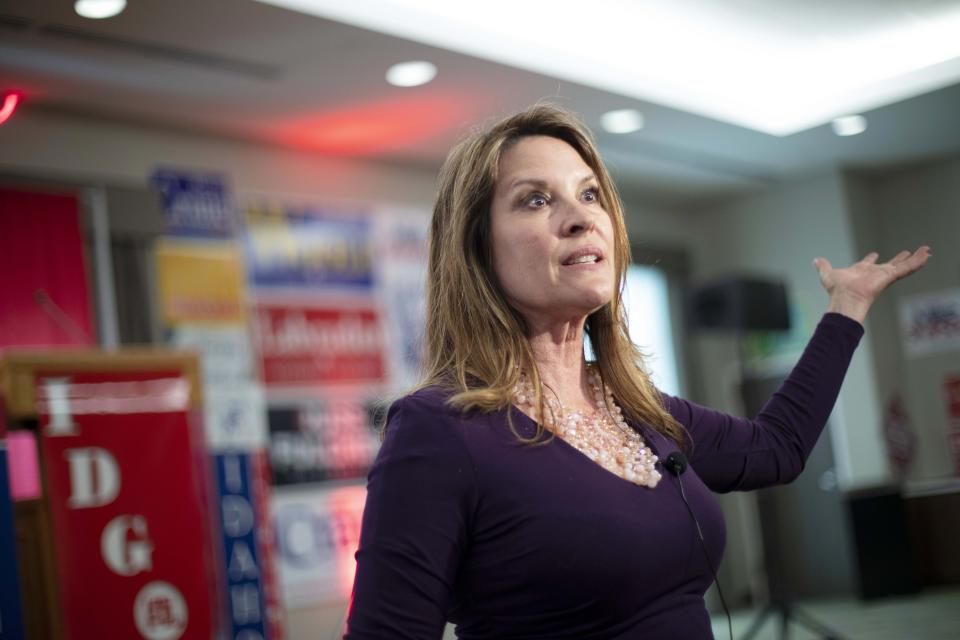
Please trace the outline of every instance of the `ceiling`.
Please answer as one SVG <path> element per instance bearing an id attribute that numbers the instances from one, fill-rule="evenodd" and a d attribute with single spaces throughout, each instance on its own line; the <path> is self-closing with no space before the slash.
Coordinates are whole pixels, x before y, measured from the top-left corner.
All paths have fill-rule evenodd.
<path id="1" fill-rule="evenodd" d="M 75 15 L 70 0 L 0 0 L 0 91 L 15 89 L 24 92 L 23 109 L 65 110 L 289 146 L 320 153 L 418 165 L 435 171 L 452 144 L 477 123 L 545 99 L 573 108 L 594 130 L 625 194 L 657 206 L 688 207 L 753 190 L 838 165 L 876 169 L 960 153 L 960 82 L 864 112 L 870 125 L 863 135 L 837 138 L 826 124 L 785 136 L 773 135 L 649 100 L 557 77 L 250 0 L 130 0 L 126 11 L 114 18 L 94 22 Z M 430 60 L 440 69 L 436 79 L 423 87 L 396 88 L 383 81 L 388 66 L 405 60 Z M 609 109 L 635 107 L 645 114 L 645 129 L 628 135 L 607 134 L 598 129 L 599 116 Z M 824 18 L 823 3 L 810 1 L 810 16 L 797 33 L 809 31 L 811 21 Z M 585 22 L 595 36 L 603 36 L 595 14 Z M 907 6 L 958 4 L 939 2 L 902 2 Z M 886 9 L 899 3 L 875 2 Z"/>

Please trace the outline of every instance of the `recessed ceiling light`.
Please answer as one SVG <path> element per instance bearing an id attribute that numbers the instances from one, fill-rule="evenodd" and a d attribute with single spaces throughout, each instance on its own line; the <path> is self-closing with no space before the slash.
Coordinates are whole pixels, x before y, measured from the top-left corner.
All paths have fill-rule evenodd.
<path id="1" fill-rule="evenodd" d="M 408 61 L 410 62 L 399 63 L 392 66 L 387 70 L 386 77 L 387 81 L 394 86 L 407 87 L 419 86 L 429 82 L 437 75 L 437 67 L 432 63 L 425 61 Z"/>
<path id="2" fill-rule="evenodd" d="M 839 136 L 849 136 L 856 135 L 863 132 L 867 127 L 867 123 L 866 118 L 861 115 L 849 115 L 836 118 L 832 121 L 832 127 L 835 134 Z"/>
<path id="3" fill-rule="evenodd" d="M 77 14 L 83 17 L 93 19 L 100 19 L 109 18 L 117 15 L 123 11 L 126 6 L 126 0 L 76 0 L 74 7 Z"/>
<path id="4" fill-rule="evenodd" d="M 641 112 L 634 109 L 622 109 L 606 112 L 600 118 L 600 122 L 603 129 L 611 133 L 620 134 L 632 133 L 643 128 L 644 124 L 644 118 Z"/>

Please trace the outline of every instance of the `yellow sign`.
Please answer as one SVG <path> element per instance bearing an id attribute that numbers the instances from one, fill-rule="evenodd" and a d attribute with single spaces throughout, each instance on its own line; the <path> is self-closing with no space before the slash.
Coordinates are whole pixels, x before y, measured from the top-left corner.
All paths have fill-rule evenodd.
<path id="1" fill-rule="evenodd" d="M 243 267 L 237 247 L 170 240 L 161 240 L 156 250 L 158 280 L 161 306 L 164 323 L 169 327 L 181 324 L 241 324 L 245 322 L 243 295 Z"/>

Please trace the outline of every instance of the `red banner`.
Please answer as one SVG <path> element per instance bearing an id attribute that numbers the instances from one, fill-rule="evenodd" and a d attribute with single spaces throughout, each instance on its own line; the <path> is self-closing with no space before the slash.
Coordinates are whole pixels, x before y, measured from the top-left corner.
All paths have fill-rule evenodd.
<path id="1" fill-rule="evenodd" d="M 209 639 L 214 633 L 215 588 L 211 584 L 214 564 L 206 486 L 202 480 L 202 446 L 191 430 L 189 408 L 190 384 L 176 373 L 39 375 L 37 391 L 49 502 L 53 523 L 65 636 L 72 639 L 141 638 L 148 640 Z"/>
<path id="2" fill-rule="evenodd" d="M 93 345 L 94 331 L 91 317 L 81 230 L 76 196 L 69 194 L 56 194 L 0 188 L 0 292 L 0 346 Z"/>
<path id="3" fill-rule="evenodd" d="M 259 358 L 262 380 L 268 386 L 302 386 L 320 384 L 383 382 L 385 375 L 383 334 L 379 314 L 372 305 L 359 307 L 307 306 L 261 302 L 256 306 L 255 321 L 255 344 Z"/>
<path id="4" fill-rule="evenodd" d="M 256 521 L 262 524 L 257 533 L 257 552 L 260 559 L 261 583 L 266 613 L 266 625 L 267 637 L 271 640 L 283 640 L 285 633 L 283 617 L 284 613 L 276 567 L 275 549 L 276 545 L 270 509 L 270 471 L 266 451 L 261 450 L 250 456 L 251 464 L 253 497 Z"/>

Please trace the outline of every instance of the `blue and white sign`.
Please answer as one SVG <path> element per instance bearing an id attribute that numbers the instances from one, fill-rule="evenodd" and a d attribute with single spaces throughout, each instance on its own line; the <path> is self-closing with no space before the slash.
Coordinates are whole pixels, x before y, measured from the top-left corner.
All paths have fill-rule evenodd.
<path id="1" fill-rule="evenodd" d="M 215 327 L 181 324 L 170 331 L 168 343 L 172 347 L 196 351 L 200 357 L 202 379 L 206 386 L 230 387 L 246 383 L 254 378 L 253 354 L 247 329 L 243 326 L 219 326 Z M 205 400 L 210 397 L 208 393 Z"/>
<path id="2" fill-rule="evenodd" d="M 352 486 L 346 485 L 323 490 L 311 489 L 284 490 L 275 492 L 271 504 L 276 534 L 277 555 L 283 599 L 287 608 L 298 608 L 323 603 L 343 601 L 349 597 L 356 568 L 355 553 L 358 546 L 366 490 L 364 486 Z"/>
<path id="3" fill-rule="evenodd" d="M 309 208 L 295 210 L 287 208 L 277 209 L 262 209 L 253 206 L 247 213 L 243 239 L 249 282 L 252 287 L 259 289 L 300 289 L 332 288 L 369 292 L 373 285 L 373 255 L 370 217 L 361 213 L 339 212 Z"/>
<path id="4" fill-rule="evenodd" d="M 428 256 L 429 215 L 418 211 L 398 210 L 378 211 L 376 237 L 377 277 L 388 337 L 390 380 L 394 389 L 408 388 L 418 380 L 420 373 L 425 315 L 426 275 Z"/>
<path id="5" fill-rule="evenodd" d="M 168 235 L 183 237 L 212 238 L 230 238 L 235 232 L 235 210 L 223 177 L 217 174 L 204 174 L 187 172 L 175 169 L 162 168 L 155 171 L 151 178 L 151 183 L 160 190 Z"/>
<path id="6" fill-rule="evenodd" d="M 7 450 L 4 441 L 0 439 L 0 579 L 4 585 L 0 589 L 0 640 L 23 640 L 24 634 L 22 623 L 19 583 L 16 554 L 16 544 L 13 516 L 13 509 L 8 481 Z M 0 424 L 0 438 L 2 438 L 3 428 Z"/>
<path id="7" fill-rule="evenodd" d="M 226 574 L 226 584 L 231 624 L 231 640 L 264 640 L 267 636 L 267 611 L 262 578 L 263 574 L 256 544 L 257 516 L 251 482 L 249 454 L 233 453 L 214 455 L 217 472 Z"/>
<path id="8" fill-rule="evenodd" d="M 268 443 L 267 412 L 263 390 L 258 384 L 250 382 L 239 382 L 231 385 L 207 385 L 204 390 L 204 425 L 208 449 L 217 453 L 225 451 L 238 451 L 247 452 L 264 450 Z"/>

